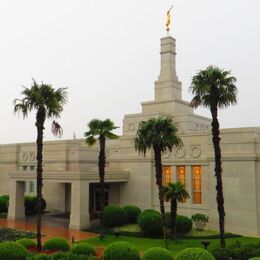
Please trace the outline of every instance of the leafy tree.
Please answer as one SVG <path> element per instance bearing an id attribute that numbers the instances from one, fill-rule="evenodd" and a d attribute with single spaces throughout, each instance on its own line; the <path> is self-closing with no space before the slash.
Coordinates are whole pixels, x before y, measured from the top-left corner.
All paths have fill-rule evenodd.
<path id="1" fill-rule="evenodd" d="M 237 102 L 236 95 L 237 97 L 237 89 L 235 85 L 237 79 L 231 75 L 230 71 L 226 71 L 214 66 L 210 66 L 203 70 L 199 71 L 192 79 L 190 90 L 194 96 L 190 104 L 192 107 L 197 108 L 198 106 L 202 106 L 210 109 L 212 117 L 212 140 L 214 148 L 215 156 L 215 175 L 217 183 L 216 186 L 216 191 L 217 195 L 216 197 L 219 216 L 219 223 L 221 246 L 225 248 L 225 237 L 224 226 L 225 218 L 224 201 L 222 179 L 221 149 L 220 146 L 220 134 L 218 116 L 218 108 L 225 108 Z"/>
<path id="2" fill-rule="evenodd" d="M 172 119 L 169 117 L 159 117 L 157 118 L 152 118 L 147 121 L 141 121 L 136 136 L 134 140 L 135 144 L 135 149 L 141 153 L 145 155 L 147 150 L 152 148 L 154 152 L 154 156 L 156 175 L 156 183 L 158 187 L 159 191 L 160 212 L 163 214 L 165 213 L 164 202 L 163 197 L 162 174 L 162 161 L 161 159 L 162 153 L 168 150 L 171 152 L 174 146 L 182 145 L 182 141 L 177 134 L 177 129 L 174 125 Z"/>
<path id="3" fill-rule="evenodd" d="M 51 118 L 55 118 L 60 117 L 64 105 L 67 101 L 67 93 L 65 88 L 60 88 L 56 90 L 50 85 L 42 83 L 39 85 L 34 79 L 31 88 L 24 87 L 24 90 L 20 93 L 24 96 L 22 99 L 14 99 L 14 112 L 21 112 L 24 118 L 27 117 L 29 112 L 36 111 L 36 120 L 35 125 L 37 129 L 37 138 L 36 142 L 37 146 L 37 157 L 36 155 L 37 163 L 37 246 L 40 251 L 41 249 L 41 213 L 42 205 L 41 207 L 42 199 L 42 176 L 43 170 L 42 166 L 43 154 L 43 140 L 44 124 L 46 119 Z M 62 128 L 57 122 L 53 121 L 52 126 L 52 131 L 54 135 L 62 136 Z"/>
<path id="4" fill-rule="evenodd" d="M 164 189 L 164 193 L 165 199 L 171 203 L 171 233 L 173 234 L 173 238 L 176 239 L 176 226 L 177 208 L 177 202 L 182 202 L 186 200 L 186 199 L 190 197 L 189 194 L 185 188 L 185 186 L 184 184 L 180 182 L 175 182 L 177 183 L 169 183 Z"/>
<path id="5" fill-rule="evenodd" d="M 117 128 L 118 128 L 110 119 L 102 120 L 104 121 L 97 119 L 92 119 L 88 124 L 89 131 L 85 132 L 84 135 L 86 138 L 86 143 L 90 146 L 94 145 L 97 141 L 98 139 L 100 148 L 98 165 L 99 169 L 100 187 L 100 222 L 101 226 L 100 233 L 100 238 L 103 239 L 103 229 L 104 223 L 103 218 L 103 214 L 105 198 L 104 196 L 105 192 L 104 193 L 105 187 L 105 179 L 104 181 L 105 173 L 105 166 L 106 162 L 105 149 L 106 139 L 116 139 L 119 137 L 115 134 L 111 132 Z"/>

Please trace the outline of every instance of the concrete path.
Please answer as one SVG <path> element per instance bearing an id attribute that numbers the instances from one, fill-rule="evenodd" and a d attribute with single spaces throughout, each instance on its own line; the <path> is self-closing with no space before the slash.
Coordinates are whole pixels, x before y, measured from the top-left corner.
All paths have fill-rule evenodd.
<path id="1" fill-rule="evenodd" d="M 43 242 L 52 237 L 62 237 L 71 242 L 73 237 L 74 237 L 74 241 L 76 241 L 84 239 L 98 236 L 98 234 L 94 233 L 87 232 L 75 230 L 64 227 L 58 227 L 52 226 L 42 225 L 42 242 Z M 29 221 L 16 220 L 0 219 L 0 227 L 5 227 L 17 229 L 27 231 L 31 231 L 36 233 L 36 224 L 32 223 L 27 222 Z"/>

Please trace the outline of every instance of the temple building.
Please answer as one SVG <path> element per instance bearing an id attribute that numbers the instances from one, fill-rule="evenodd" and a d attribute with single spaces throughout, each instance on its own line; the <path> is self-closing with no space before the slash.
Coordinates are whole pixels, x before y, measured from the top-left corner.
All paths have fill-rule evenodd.
<path id="1" fill-rule="evenodd" d="M 177 76 L 176 69 L 176 40 L 168 35 L 161 39 L 161 67 L 159 75 L 154 87 L 154 100 L 141 103 L 142 109 L 140 113 L 136 114 L 125 115 L 123 122 L 123 133 L 119 140 L 107 141 L 107 163 L 105 179 L 106 183 L 106 203 L 120 205 L 133 204 L 143 209 L 150 208 L 159 209 L 158 190 L 156 185 L 153 152 L 149 150 L 146 157 L 140 155 L 135 150 L 133 141 L 140 121 L 165 115 L 171 116 L 179 131 L 179 135 L 183 141 L 183 146 L 163 155 L 163 184 L 179 181 L 184 183 L 190 195 L 190 199 L 178 204 L 178 213 L 189 216 L 196 213 L 202 213 L 209 216 L 209 229 L 218 229 L 218 215 L 216 201 L 216 180 L 214 174 L 214 152 L 211 138 L 211 119 L 195 114 L 187 101 L 182 100 L 182 85 Z M 43 195 L 47 202 L 47 210 L 55 212 L 70 212 L 70 228 L 85 229 L 98 214 L 100 203 L 99 199 L 98 147 L 89 147 L 85 144 L 83 139 L 68 140 L 44 142 L 44 171 L 43 176 L 44 182 Z M 221 141 L 223 172 L 223 182 L 226 216 L 226 231 L 245 235 L 260 236 L 260 128 L 256 127 L 221 129 Z M 0 171 L 1 175 L 0 194 L 10 194 L 10 199 L 8 215 L 8 219 L 17 219 L 24 218 L 24 207 L 23 202 L 25 194 L 34 194 L 36 189 L 35 185 L 36 175 L 36 143 L 18 143 L 7 145 L 0 145 Z M 170 211 L 170 205 L 166 202 L 166 210 Z"/>

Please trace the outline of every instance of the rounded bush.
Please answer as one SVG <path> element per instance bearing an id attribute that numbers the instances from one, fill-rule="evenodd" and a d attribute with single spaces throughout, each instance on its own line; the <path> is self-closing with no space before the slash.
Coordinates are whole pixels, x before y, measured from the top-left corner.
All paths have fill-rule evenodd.
<path id="1" fill-rule="evenodd" d="M 62 252 L 59 252 L 52 254 L 50 259 L 53 260 L 68 260 L 73 259 L 66 253 Z"/>
<path id="2" fill-rule="evenodd" d="M 126 215 L 127 223 L 132 224 L 136 224 L 137 222 L 137 218 L 138 216 L 141 212 L 140 208 L 136 207 L 138 206 L 130 205 L 126 205 L 128 206 L 124 206 L 123 209 L 124 210 Z"/>
<path id="3" fill-rule="evenodd" d="M 184 234 L 189 233 L 192 229 L 192 220 L 189 218 L 185 216 L 179 215 L 177 215 L 176 222 L 176 230 L 178 234 Z"/>
<path id="4" fill-rule="evenodd" d="M 183 250 L 176 256 L 176 260 L 188 260 L 186 259 L 193 260 L 215 260 L 215 259 L 212 254 L 210 254 L 207 250 L 200 248 L 187 248 Z"/>
<path id="5" fill-rule="evenodd" d="M 157 247 L 153 247 L 155 248 L 151 248 L 146 251 L 145 252 L 142 258 L 142 260 L 159 260 L 157 259 L 164 260 L 173 260 L 173 258 L 170 252 L 167 250 L 163 248 Z"/>
<path id="6" fill-rule="evenodd" d="M 80 243 L 78 244 L 74 244 L 72 247 L 71 251 L 73 254 L 80 255 L 94 256 L 96 255 L 95 248 L 93 246 L 86 243 Z"/>
<path id="7" fill-rule="evenodd" d="M 33 196 L 25 196 L 24 201 L 25 210 L 25 214 L 28 216 L 28 215 L 32 215 L 37 213 L 37 197 Z M 42 211 L 44 211 L 46 207 L 46 203 L 45 199 L 42 198 Z"/>
<path id="8" fill-rule="evenodd" d="M 27 249 L 32 247 L 36 247 L 36 242 L 31 239 L 27 238 L 23 238 L 15 241 L 20 244 L 26 248 Z"/>
<path id="9" fill-rule="evenodd" d="M 8 259 L 25 259 L 25 258 L 28 254 L 26 248 L 20 244 L 15 242 L 3 242 L 1 243 L 0 244 L 0 258 L 1 260 Z"/>
<path id="10" fill-rule="evenodd" d="M 143 233 L 147 235 L 161 235 L 163 230 L 163 224 L 161 215 L 157 212 L 152 210 L 145 210 L 145 211 L 141 213 L 138 217 L 138 224 L 140 227 Z"/>
<path id="11" fill-rule="evenodd" d="M 68 241 L 63 238 L 59 237 L 55 237 L 48 240 L 44 243 L 43 249 L 46 250 L 56 250 L 65 252 L 70 250 L 70 247 Z"/>
<path id="12" fill-rule="evenodd" d="M 131 244 L 127 242 L 115 242 L 113 243 L 112 243 L 105 249 L 104 254 L 104 260 L 140 260 L 140 257 L 138 252 L 136 248 Z"/>
<path id="13" fill-rule="evenodd" d="M 109 205 L 104 208 L 103 216 L 104 224 L 105 226 L 110 227 L 121 226 L 125 224 L 126 222 L 126 215 L 125 211 L 121 207 L 113 205 Z"/>
<path id="14" fill-rule="evenodd" d="M 171 225 L 171 213 L 169 212 L 165 212 L 163 216 L 165 218 L 163 220 L 166 227 L 170 229 Z"/>
<path id="15" fill-rule="evenodd" d="M 153 209 L 146 209 L 142 212 L 145 213 L 154 213 L 160 215 L 160 212 L 157 211 Z"/>
<path id="16" fill-rule="evenodd" d="M 0 213 L 4 213 L 8 212 L 9 199 L 6 198 L 4 194 L 3 196 L 0 197 Z"/>

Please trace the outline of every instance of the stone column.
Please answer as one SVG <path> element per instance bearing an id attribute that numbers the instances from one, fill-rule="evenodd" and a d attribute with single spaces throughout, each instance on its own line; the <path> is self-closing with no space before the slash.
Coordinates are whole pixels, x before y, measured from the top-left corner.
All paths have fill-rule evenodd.
<path id="1" fill-rule="evenodd" d="M 24 198 L 25 186 L 25 182 L 23 181 L 10 180 L 10 195 L 9 202 L 8 215 L 8 219 L 24 219 L 25 217 Z"/>
<path id="2" fill-rule="evenodd" d="M 89 225 L 89 182 L 85 180 L 76 180 L 71 182 L 71 208 L 70 221 L 69 228 L 80 230 L 81 229 L 87 228 Z"/>

